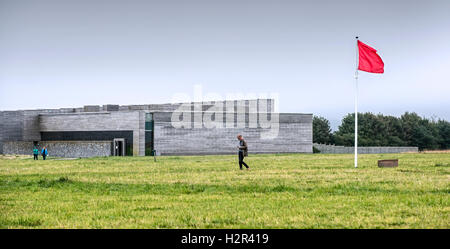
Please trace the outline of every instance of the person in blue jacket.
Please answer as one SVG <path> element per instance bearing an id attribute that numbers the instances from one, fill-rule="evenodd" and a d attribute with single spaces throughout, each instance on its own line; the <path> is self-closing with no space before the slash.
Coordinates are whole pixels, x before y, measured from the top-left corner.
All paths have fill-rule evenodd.
<path id="1" fill-rule="evenodd" d="M 43 156 L 43 160 L 46 160 L 47 154 L 48 156 L 48 151 L 46 147 L 44 146 L 41 152 L 42 156 Z"/>

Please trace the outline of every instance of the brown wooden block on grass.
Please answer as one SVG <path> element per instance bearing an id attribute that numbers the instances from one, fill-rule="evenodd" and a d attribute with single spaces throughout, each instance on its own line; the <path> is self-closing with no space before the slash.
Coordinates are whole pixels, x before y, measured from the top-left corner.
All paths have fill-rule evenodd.
<path id="1" fill-rule="evenodd" d="M 398 159 L 389 159 L 387 160 L 378 160 L 378 167 L 398 167 Z"/>

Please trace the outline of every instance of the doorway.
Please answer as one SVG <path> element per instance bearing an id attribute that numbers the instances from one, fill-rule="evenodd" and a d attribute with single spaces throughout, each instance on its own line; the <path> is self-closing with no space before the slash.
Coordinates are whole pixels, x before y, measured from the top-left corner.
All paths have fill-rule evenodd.
<path id="1" fill-rule="evenodd" d="M 115 138 L 113 141 L 113 146 L 114 156 L 124 156 L 125 154 L 125 139 L 123 138 Z"/>

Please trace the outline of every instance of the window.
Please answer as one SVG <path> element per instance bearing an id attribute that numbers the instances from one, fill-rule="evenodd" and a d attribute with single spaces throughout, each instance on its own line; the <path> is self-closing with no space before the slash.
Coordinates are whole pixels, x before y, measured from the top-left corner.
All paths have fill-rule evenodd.
<path id="1" fill-rule="evenodd" d="M 153 154 L 153 128 L 154 130 L 153 114 L 151 113 L 146 113 L 145 116 L 145 155 L 148 156 L 152 156 Z"/>
<path id="2" fill-rule="evenodd" d="M 151 121 L 149 122 L 145 122 L 145 131 L 152 131 L 153 129 L 153 122 Z"/>
<path id="3" fill-rule="evenodd" d="M 145 120 L 146 122 L 153 121 L 153 114 L 151 113 L 146 113 L 145 118 Z"/>

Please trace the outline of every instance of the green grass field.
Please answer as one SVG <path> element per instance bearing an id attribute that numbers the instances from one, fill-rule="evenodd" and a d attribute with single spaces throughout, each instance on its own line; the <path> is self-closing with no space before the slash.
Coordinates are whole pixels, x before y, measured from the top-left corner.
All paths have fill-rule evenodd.
<path id="1" fill-rule="evenodd" d="M 360 167 L 354 170 L 352 155 L 293 154 L 271 155 L 251 155 L 245 160 L 253 167 L 251 171 L 238 171 L 237 156 L 214 156 L 158 157 L 157 163 L 150 157 L 119 157 L 66 160 L 34 161 L 30 158 L 13 158 L 0 157 L 0 228 L 7 228 L 446 228 L 450 228 L 449 212 L 450 174 L 450 154 L 392 154 L 360 155 Z M 396 168 L 377 168 L 377 159 L 398 158 L 400 166 Z"/>

